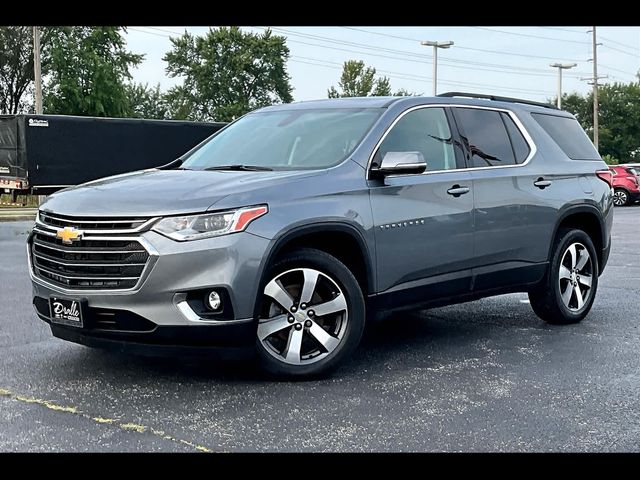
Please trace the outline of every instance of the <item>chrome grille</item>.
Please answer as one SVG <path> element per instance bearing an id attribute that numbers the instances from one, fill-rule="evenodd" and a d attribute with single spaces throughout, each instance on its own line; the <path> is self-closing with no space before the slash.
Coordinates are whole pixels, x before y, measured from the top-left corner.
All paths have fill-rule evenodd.
<path id="1" fill-rule="evenodd" d="M 73 290 L 123 290 L 135 288 L 149 262 L 150 254 L 137 236 L 122 236 L 123 233 L 136 233 L 156 219 L 96 219 L 81 217 L 66 217 L 39 212 L 30 247 L 31 263 L 34 276 L 54 285 Z M 57 232 L 68 227 L 73 227 L 83 232 L 79 238 L 67 244 L 57 237 Z"/>
<path id="2" fill-rule="evenodd" d="M 141 230 L 155 219 L 143 218 L 103 218 L 81 217 L 74 217 L 49 213 L 42 210 L 38 212 L 38 221 L 41 225 L 55 228 L 74 227 L 80 230 L 96 233 L 113 233 L 136 232 Z"/>

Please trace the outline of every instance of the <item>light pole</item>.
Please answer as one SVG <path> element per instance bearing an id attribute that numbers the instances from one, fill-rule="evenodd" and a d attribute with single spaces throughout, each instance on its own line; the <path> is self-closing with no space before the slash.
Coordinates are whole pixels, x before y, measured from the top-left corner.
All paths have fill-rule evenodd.
<path id="1" fill-rule="evenodd" d="M 41 66 L 40 36 L 40 31 L 38 26 L 34 26 L 33 29 L 34 55 L 34 72 L 35 94 L 35 114 L 43 114 L 42 99 L 42 89 Z"/>
<path id="2" fill-rule="evenodd" d="M 432 46 L 434 51 L 433 66 L 433 96 L 437 95 L 437 52 L 438 48 L 446 49 L 451 47 L 455 43 L 452 41 L 439 42 L 437 41 L 422 41 L 420 45 L 428 46 Z"/>
<path id="3" fill-rule="evenodd" d="M 593 137 L 593 141 L 597 151 L 599 148 L 599 112 L 598 89 L 597 59 L 597 45 L 596 26 L 593 26 L 592 33 L 593 64 Z"/>
<path id="4" fill-rule="evenodd" d="M 558 84 L 557 101 L 557 105 L 558 109 L 561 109 L 562 89 L 562 69 L 569 69 L 577 66 L 577 63 L 554 63 L 549 66 L 558 69 Z"/>

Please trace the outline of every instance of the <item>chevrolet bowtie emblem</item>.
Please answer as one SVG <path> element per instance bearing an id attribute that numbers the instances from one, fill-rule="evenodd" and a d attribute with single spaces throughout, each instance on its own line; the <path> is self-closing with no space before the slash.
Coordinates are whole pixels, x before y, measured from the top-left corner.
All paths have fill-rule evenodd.
<path id="1" fill-rule="evenodd" d="M 64 244 L 70 244 L 77 240 L 79 240 L 82 236 L 83 232 L 79 230 L 74 227 L 65 227 L 62 229 L 57 231 L 56 237 L 61 239 Z"/>

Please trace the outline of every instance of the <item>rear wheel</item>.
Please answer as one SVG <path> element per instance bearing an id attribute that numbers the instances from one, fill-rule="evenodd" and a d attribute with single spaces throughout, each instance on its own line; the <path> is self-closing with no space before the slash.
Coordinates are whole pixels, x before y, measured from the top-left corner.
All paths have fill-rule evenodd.
<path id="1" fill-rule="evenodd" d="M 624 206 L 628 204 L 629 204 L 630 198 L 630 197 L 627 191 L 623 189 L 619 188 L 618 188 L 614 190 L 613 202 L 615 206 Z"/>
<path id="2" fill-rule="evenodd" d="M 294 251 L 283 257 L 269 270 L 268 279 L 263 291 L 262 306 L 258 324 L 256 344 L 261 366 L 270 373 L 280 376 L 301 377 L 327 374 L 346 360 L 357 346 L 363 333 L 365 318 L 364 298 L 357 281 L 347 267 L 334 257 L 322 251 L 307 248 Z"/>
<path id="3" fill-rule="evenodd" d="M 596 294 L 598 282 L 598 266 L 595 248 L 590 238 L 584 231 L 576 229 L 563 229 L 558 233 L 554 246 L 553 255 L 544 279 L 535 289 L 529 292 L 530 303 L 535 313 L 542 319 L 549 323 L 556 324 L 567 324 L 579 322 L 587 315 L 591 308 Z"/>

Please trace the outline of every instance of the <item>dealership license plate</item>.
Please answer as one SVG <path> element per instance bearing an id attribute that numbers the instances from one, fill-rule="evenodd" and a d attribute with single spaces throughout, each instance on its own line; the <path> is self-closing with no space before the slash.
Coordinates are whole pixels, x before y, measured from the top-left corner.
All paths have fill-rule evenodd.
<path id="1" fill-rule="evenodd" d="M 80 300 L 56 297 L 50 297 L 50 317 L 52 322 L 77 327 L 83 327 L 82 310 Z"/>

